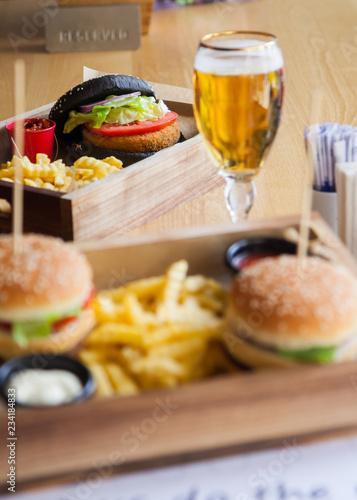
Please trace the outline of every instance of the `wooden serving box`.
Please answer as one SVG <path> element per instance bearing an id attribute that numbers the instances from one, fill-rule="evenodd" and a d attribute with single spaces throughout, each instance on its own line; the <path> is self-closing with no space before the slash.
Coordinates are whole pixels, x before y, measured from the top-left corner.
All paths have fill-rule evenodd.
<path id="1" fill-rule="evenodd" d="M 284 369 L 259 372 L 240 371 L 236 373 L 189 384 L 173 389 L 149 391 L 135 396 L 103 398 L 94 398 L 84 403 L 60 408 L 33 410 L 16 408 L 17 461 L 16 466 L 16 490 L 73 480 L 85 480 L 90 474 L 103 468 L 103 477 L 131 470 L 228 454 L 271 446 L 281 446 L 285 439 L 300 444 L 308 440 L 357 432 L 357 362 L 319 366 L 289 368 L 288 377 Z M 287 228 L 298 228 L 297 216 L 218 227 L 177 231 L 162 238 L 154 236 L 123 238 L 115 242 L 90 242 L 82 247 L 94 269 L 95 281 L 98 289 L 122 284 L 126 277 L 132 279 L 161 274 L 170 263 L 182 258 L 189 260 L 189 274 L 202 273 L 215 278 L 228 286 L 233 278 L 225 263 L 225 252 L 230 244 L 242 238 L 260 235 L 281 236 Z M 356 263 L 347 250 L 318 215 L 313 216 L 311 237 L 325 246 L 336 261 L 343 263 L 356 273 Z M 7 425 L 7 412 L 4 404 L 0 410 L 0 424 L 5 433 Z M 0 448 L 0 463 L 7 461 L 7 449 L 5 445 Z M 133 437 L 138 429 L 148 429 L 143 438 Z M 0 487 L 6 491 L 6 477 L 3 473 Z"/>
<path id="2" fill-rule="evenodd" d="M 198 133 L 193 114 L 191 90 L 160 84 L 153 84 L 157 97 L 163 99 L 170 109 L 177 112 L 182 132 L 186 140 L 151 156 L 103 179 L 69 193 L 60 193 L 40 188 L 24 186 L 24 231 L 41 233 L 60 237 L 67 241 L 102 239 L 117 236 L 143 224 L 203 194 L 220 185 L 223 181 L 207 155 L 201 137 Z M 15 119 L 11 118 L 0 123 L 0 164 L 12 158 L 5 124 Z M 0 180 L 0 198 L 12 203 L 13 187 L 11 183 Z M 0 232 L 10 232 L 12 225 L 11 214 L 0 212 Z M 53 103 L 26 113 L 25 117 L 47 117 Z M 64 145 L 57 155 L 67 163 L 68 152 Z"/>

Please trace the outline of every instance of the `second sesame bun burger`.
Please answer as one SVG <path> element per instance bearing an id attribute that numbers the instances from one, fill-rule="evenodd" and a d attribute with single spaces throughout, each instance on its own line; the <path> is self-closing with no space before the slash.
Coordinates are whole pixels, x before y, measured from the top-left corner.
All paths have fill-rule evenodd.
<path id="1" fill-rule="evenodd" d="M 148 82 L 129 75 L 109 74 L 88 80 L 71 89 L 58 99 L 50 111 L 49 116 L 56 124 L 56 133 L 59 139 L 70 142 L 75 157 L 84 156 L 92 156 L 99 159 L 103 159 L 109 156 L 114 156 L 123 161 L 123 166 L 126 166 L 173 145 L 180 140 L 180 129 L 177 119 L 177 113 L 170 111 L 163 101 L 156 98 L 155 92 Z"/>
<path id="2" fill-rule="evenodd" d="M 231 287 L 225 338 L 227 346 L 234 358 L 245 366 L 259 368 L 292 366 L 303 363 L 325 363 L 356 359 L 357 355 L 357 279 L 348 269 L 317 257 L 306 257 L 303 266 L 299 265 L 297 257 L 293 255 L 263 258 L 246 267 L 238 274 Z"/>
<path id="3" fill-rule="evenodd" d="M 31 353 L 69 353 L 83 341 L 95 324 L 95 317 L 90 305 L 94 292 L 91 269 L 85 257 L 70 244 L 66 244 L 56 238 L 32 234 L 22 236 L 18 243 L 18 251 L 14 255 L 13 236 L 0 236 L 0 357 L 4 359 Z"/>

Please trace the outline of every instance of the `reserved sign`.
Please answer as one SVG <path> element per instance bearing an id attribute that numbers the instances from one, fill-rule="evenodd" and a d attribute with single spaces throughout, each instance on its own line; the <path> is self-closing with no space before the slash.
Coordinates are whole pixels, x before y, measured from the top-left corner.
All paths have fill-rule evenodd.
<path id="1" fill-rule="evenodd" d="M 139 4 L 124 4 L 122 5 L 110 5 L 90 7 L 86 6 L 77 7 L 59 8 L 58 12 L 48 22 L 45 29 L 46 51 L 51 52 L 99 51 L 114 50 L 134 50 L 140 47 L 140 35 L 141 31 L 140 8 Z"/>

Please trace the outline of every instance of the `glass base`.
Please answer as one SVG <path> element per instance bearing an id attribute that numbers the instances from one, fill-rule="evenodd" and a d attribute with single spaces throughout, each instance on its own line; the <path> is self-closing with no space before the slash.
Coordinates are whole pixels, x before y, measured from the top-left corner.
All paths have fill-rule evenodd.
<path id="1" fill-rule="evenodd" d="M 237 222 L 248 218 L 248 214 L 254 203 L 256 195 L 256 189 L 255 184 L 252 178 L 244 179 L 235 174 L 221 170 L 219 173 L 226 181 L 224 192 L 226 206 L 231 216 L 232 222 Z"/>

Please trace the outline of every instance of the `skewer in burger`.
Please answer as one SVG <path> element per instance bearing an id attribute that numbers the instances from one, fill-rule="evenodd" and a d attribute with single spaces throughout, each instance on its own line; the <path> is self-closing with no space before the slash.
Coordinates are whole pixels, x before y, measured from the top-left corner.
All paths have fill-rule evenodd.
<path id="1" fill-rule="evenodd" d="M 243 365 L 256 368 L 279 367 L 295 365 L 302 363 L 328 363 L 356 359 L 357 355 L 357 279 L 348 269 L 318 257 L 307 257 L 302 267 L 295 255 L 282 255 L 277 257 L 266 257 L 247 266 L 238 274 L 231 287 L 225 338 L 227 346 L 233 356 Z"/>
<path id="2" fill-rule="evenodd" d="M 21 236 L 18 251 L 15 256 L 13 249 L 13 239 L 12 235 L 0 237 L 0 358 L 7 359 L 19 355 L 34 353 L 69 353 L 81 343 L 95 324 L 95 317 L 90 305 L 94 292 L 91 267 L 84 256 L 71 245 L 63 243 L 61 239 L 32 234 Z"/>
<path id="3" fill-rule="evenodd" d="M 123 161 L 124 167 L 160 150 L 172 146 L 180 140 L 180 129 L 177 119 L 177 113 L 170 111 L 162 100 L 157 100 L 153 88 L 145 81 L 135 77 L 125 75 L 109 74 L 88 80 L 71 89 L 58 99 L 50 111 L 49 118 L 56 122 L 56 131 L 58 138 L 70 142 L 76 157 L 87 155 L 102 159 L 108 156 L 114 156 Z"/>

